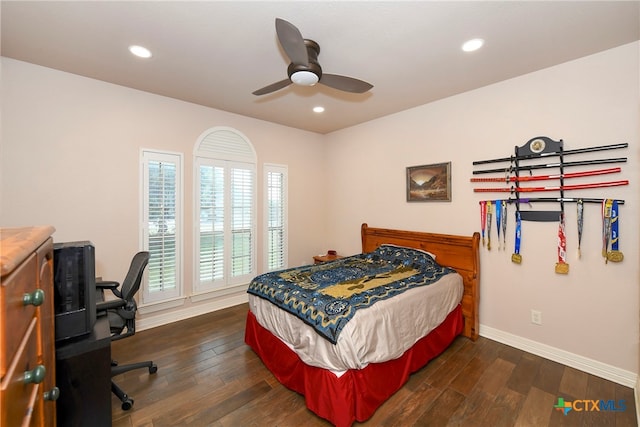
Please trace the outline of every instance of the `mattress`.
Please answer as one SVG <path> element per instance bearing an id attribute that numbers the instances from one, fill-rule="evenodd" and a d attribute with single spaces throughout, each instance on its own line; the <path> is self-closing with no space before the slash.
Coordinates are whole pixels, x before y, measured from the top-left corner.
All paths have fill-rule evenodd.
<path id="1" fill-rule="evenodd" d="M 450 273 L 428 286 L 417 287 L 358 311 L 342 330 L 335 345 L 317 334 L 315 330 L 297 317 L 279 308 L 265 299 L 249 294 L 249 306 L 258 323 L 277 337 L 299 357 L 305 364 L 329 370 L 338 376 L 351 369 L 362 369 L 372 363 L 378 363 L 396 359 L 445 320 L 448 314 L 456 308 L 462 299 L 463 285 L 462 277 L 456 273 Z"/>

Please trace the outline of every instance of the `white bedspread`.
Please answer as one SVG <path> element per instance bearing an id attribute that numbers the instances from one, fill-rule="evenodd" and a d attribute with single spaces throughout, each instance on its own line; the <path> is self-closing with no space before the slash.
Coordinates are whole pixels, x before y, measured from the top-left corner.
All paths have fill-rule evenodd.
<path id="1" fill-rule="evenodd" d="M 249 294 L 249 307 L 260 325 L 270 331 L 296 353 L 306 364 L 330 370 L 339 376 L 348 369 L 362 369 L 370 363 L 382 362 L 398 358 L 420 339 L 436 328 L 461 301 L 463 290 L 462 276 L 454 272 L 442 278 L 437 282 L 429 285 L 414 288 L 388 299 L 377 302 L 370 307 L 358 311 L 341 332 L 335 345 L 317 334 L 313 329 L 295 316 L 284 311 L 265 299 Z"/>

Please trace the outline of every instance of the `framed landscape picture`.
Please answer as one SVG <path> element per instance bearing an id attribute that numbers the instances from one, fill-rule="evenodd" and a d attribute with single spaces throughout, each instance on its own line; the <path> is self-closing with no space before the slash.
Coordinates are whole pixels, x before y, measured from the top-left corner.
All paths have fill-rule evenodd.
<path id="1" fill-rule="evenodd" d="M 406 167 L 406 196 L 408 202 L 451 201 L 451 162 L 440 163 L 427 165 Z"/>

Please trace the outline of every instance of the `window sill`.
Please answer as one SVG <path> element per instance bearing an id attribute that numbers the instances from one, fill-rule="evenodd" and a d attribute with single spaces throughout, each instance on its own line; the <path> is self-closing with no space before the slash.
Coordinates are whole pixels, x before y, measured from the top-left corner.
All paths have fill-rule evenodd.
<path id="1" fill-rule="evenodd" d="M 149 303 L 138 306 L 138 310 L 142 315 L 170 309 L 182 306 L 185 304 L 186 298 L 184 297 L 178 297 L 173 299 L 156 302 Z"/>
<path id="2" fill-rule="evenodd" d="M 214 289 L 192 294 L 189 298 L 190 298 L 191 302 L 198 302 L 223 296 L 226 296 L 241 293 L 246 293 L 247 288 L 249 284 L 241 284 L 239 285 L 235 285 L 223 288 Z"/>

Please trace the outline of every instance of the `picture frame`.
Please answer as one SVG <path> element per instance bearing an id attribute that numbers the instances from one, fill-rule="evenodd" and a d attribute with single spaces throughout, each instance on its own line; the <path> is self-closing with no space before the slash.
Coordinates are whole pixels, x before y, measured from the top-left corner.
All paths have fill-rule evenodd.
<path id="1" fill-rule="evenodd" d="M 451 190 L 451 162 L 439 163 L 407 167 L 406 170 L 406 196 L 407 202 L 450 202 L 452 197 Z"/>

